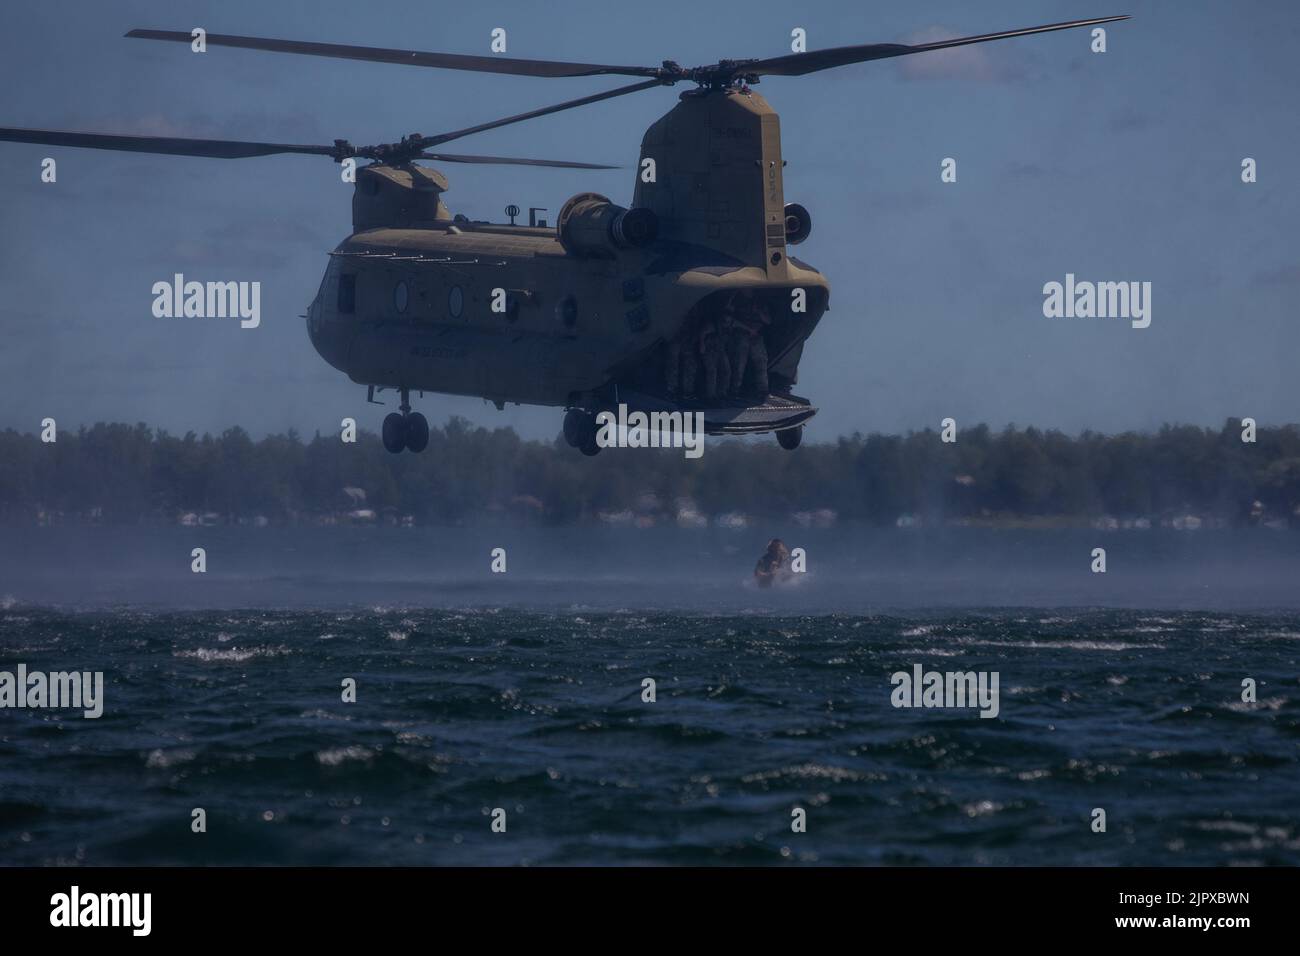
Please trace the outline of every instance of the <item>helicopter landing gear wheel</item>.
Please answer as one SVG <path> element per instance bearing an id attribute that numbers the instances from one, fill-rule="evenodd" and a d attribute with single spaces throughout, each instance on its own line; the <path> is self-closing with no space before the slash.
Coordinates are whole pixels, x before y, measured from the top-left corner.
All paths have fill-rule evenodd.
<path id="1" fill-rule="evenodd" d="M 408 388 L 400 388 L 401 397 L 400 412 L 391 413 L 384 418 L 382 429 L 382 441 L 387 451 L 396 454 L 407 448 L 414 453 L 422 452 L 427 446 L 429 439 L 429 428 L 427 420 L 421 413 L 411 413 Z"/>
<path id="2" fill-rule="evenodd" d="M 568 444 L 579 449 L 583 454 L 589 457 L 598 454 L 600 447 L 597 441 L 598 428 L 595 416 L 581 409 L 569 409 L 565 417 L 563 427 L 564 438 Z"/>
<path id="3" fill-rule="evenodd" d="M 407 420 L 404 415 L 394 412 L 385 417 L 382 428 L 382 441 L 385 448 L 388 452 L 396 454 L 401 452 L 406 447 L 407 439 Z"/>
<path id="4" fill-rule="evenodd" d="M 782 448 L 789 451 L 796 449 L 801 443 L 803 426 L 799 426 L 782 430 L 776 432 L 777 441 Z"/>
<path id="5" fill-rule="evenodd" d="M 566 443 L 573 447 L 580 447 L 586 434 L 594 429 L 594 421 L 589 414 L 579 409 L 571 408 L 566 412 L 563 422 L 563 435 Z"/>
<path id="6" fill-rule="evenodd" d="M 408 450 L 414 453 L 422 452 L 427 447 L 429 439 L 429 428 L 427 420 L 423 414 L 416 412 L 405 417 L 405 445 Z"/>

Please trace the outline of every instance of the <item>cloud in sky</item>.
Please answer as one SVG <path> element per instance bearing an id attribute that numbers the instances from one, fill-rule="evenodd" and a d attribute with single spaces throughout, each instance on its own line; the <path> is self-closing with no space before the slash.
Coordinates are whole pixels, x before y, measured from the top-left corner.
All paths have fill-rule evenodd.
<path id="1" fill-rule="evenodd" d="M 989 48 L 997 43 L 965 46 L 905 56 L 899 59 L 900 76 L 906 80 L 959 80 L 995 83 L 1011 83 L 1027 81 L 1031 73 L 1029 59 L 1023 51 L 1003 48 L 995 50 Z M 968 35 L 961 30 L 935 25 L 914 32 L 906 36 L 902 42 L 908 45 L 921 45 Z"/>

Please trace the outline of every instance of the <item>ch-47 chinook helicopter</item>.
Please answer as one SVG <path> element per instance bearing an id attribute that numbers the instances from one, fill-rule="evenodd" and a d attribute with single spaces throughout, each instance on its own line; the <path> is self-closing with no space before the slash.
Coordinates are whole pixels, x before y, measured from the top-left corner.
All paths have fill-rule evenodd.
<path id="1" fill-rule="evenodd" d="M 211 158 L 245 158 L 294 152 L 370 163 L 355 170 L 353 233 L 337 246 L 306 318 L 311 342 L 325 360 L 361 385 L 398 390 L 401 412 L 386 416 L 381 435 L 388 451 L 422 451 L 428 442 L 428 421 L 410 409 L 410 392 L 438 392 L 565 408 L 564 438 L 590 456 L 597 453 L 596 414 L 619 405 L 646 413 L 701 412 L 708 434 L 775 433 L 783 448 L 794 449 L 816 408 L 792 393 L 805 343 L 829 306 L 829 284 L 817 270 L 786 252 L 809 236 L 812 220 L 803 206 L 785 203 L 778 115 L 751 87 L 765 76 L 800 76 L 839 66 L 1126 19 L 1119 16 L 1065 22 L 915 45 L 867 44 L 685 68 L 669 60 L 653 68 L 436 53 L 209 34 L 206 45 L 532 77 L 634 76 L 639 82 L 461 130 L 365 148 L 341 140 L 318 146 L 0 128 L 0 140 Z M 501 224 L 475 222 L 451 214 L 441 199 L 449 181 L 417 160 L 612 169 L 592 163 L 447 154 L 431 151 L 452 139 L 679 81 L 696 85 L 643 135 L 632 203 L 625 208 L 596 193 L 577 194 L 564 205 L 553 229 L 540 222 Z M 192 43 L 189 32 L 131 30 L 127 37 Z M 748 378 L 719 358 L 738 345 L 752 367 Z"/>

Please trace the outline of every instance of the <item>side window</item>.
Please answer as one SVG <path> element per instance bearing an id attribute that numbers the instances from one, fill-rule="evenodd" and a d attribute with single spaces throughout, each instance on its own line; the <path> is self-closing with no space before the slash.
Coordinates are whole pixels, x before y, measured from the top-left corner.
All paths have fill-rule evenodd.
<path id="1" fill-rule="evenodd" d="M 356 274 L 340 274 L 339 279 L 337 309 L 339 313 L 350 314 L 355 313 L 356 287 Z"/>

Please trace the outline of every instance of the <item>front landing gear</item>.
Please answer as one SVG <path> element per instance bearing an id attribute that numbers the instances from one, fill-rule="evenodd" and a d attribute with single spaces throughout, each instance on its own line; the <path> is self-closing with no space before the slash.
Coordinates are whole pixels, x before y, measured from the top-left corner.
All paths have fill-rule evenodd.
<path id="1" fill-rule="evenodd" d="M 404 388 L 401 391 L 401 413 L 391 413 L 385 417 L 382 428 L 382 441 L 387 451 L 395 454 L 407 449 L 414 453 L 422 452 L 428 446 L 429 434 L 428 420 L 420 413 L 411 413 L 409 402 L 409 390 Z"/>
<path id="2" fill-rule="evenodd" d="M 801 443 L 803 429 L 803 425 L 785 429 L 776 432 L 777 441 L 782 448 L 789 451 L 796 449 Z"/>
<path id="3" fill-rule="evenodd" d="M 563 424 L 563 434 L 566 442 L 571 446 L 578 448 L 585 456 L 594 456 L 601 450 L 596 440 L 597 428 L 594 416 L 582 409 L 572 408 L 566 412 Z"/>

